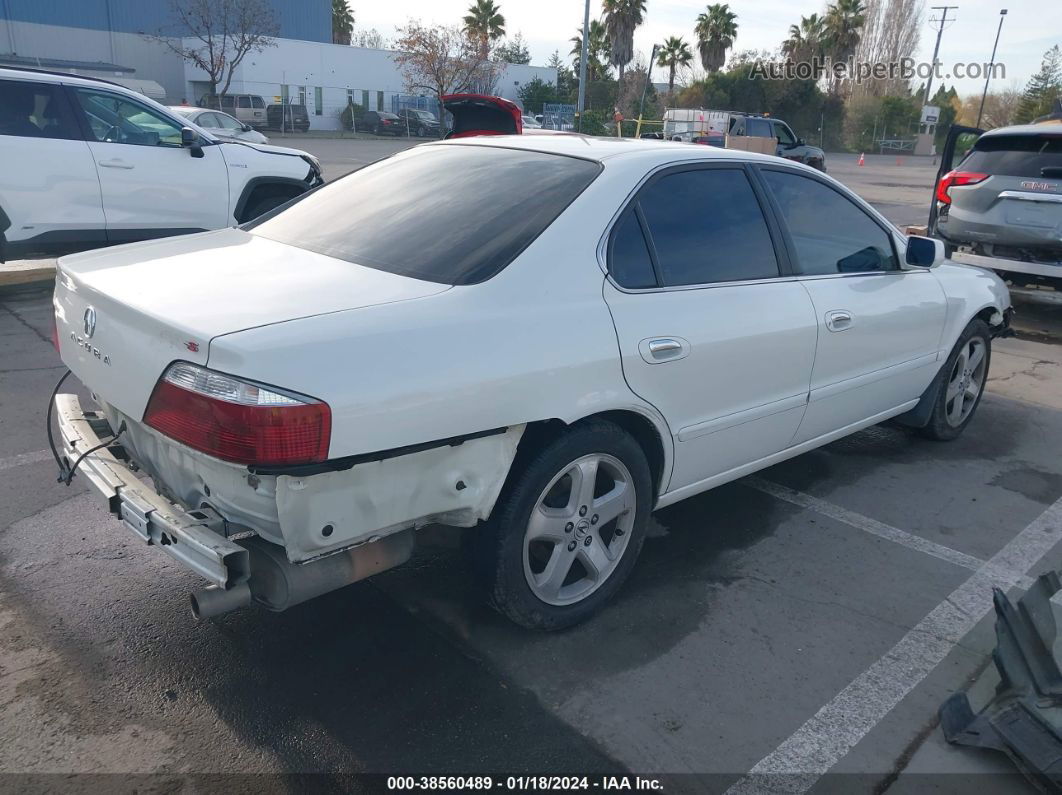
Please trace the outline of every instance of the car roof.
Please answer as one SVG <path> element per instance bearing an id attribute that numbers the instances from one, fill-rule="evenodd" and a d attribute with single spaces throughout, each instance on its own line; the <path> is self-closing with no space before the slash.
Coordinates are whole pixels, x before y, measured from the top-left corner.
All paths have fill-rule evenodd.
<path id="1" fill-rule="evenodd" d="M 577 157 L 598 161 L 621 158 L 663 163 L 686 159 L 702 161 L 706 159 L 716 160 L 755 161 L 777 164 L 779 159 L 775 156 L 685 143 L 629 138 L 587 136 L 576 133 L 558 132 L 552 135 L 495 135 L 455 139 L 424 145 L 429 146 L 468 145 L 507 148 L 517 148 Z"/>
<path id="2" fill-rule="evenodd" d="M 40 83 L 67 84 L 74 85 L 97 86 L 101 84 L 121 89 L 122 91 L 131 92 L 127 87 L 109 80 L 70 73 L 39 69 L 5 66 L 0 66 L 0 79 L 29 80 Z"/>
<path id="3" fill-rule="evenodd" d="M 983 137 L 990 137 L 1013 135 L 1052 135 L 1056 136 L 1062 134 L 1062 122 L 1051 121 L 1034 124 L 1015 125 L 1007 127 L 995 128 L 985 132 Z"/>

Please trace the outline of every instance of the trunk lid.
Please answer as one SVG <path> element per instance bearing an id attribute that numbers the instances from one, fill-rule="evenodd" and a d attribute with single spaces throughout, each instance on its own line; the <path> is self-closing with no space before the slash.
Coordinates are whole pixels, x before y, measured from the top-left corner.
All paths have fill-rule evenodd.
<path id="1" fill-rule="evenodd" d="M 152 390 L 165 367 L 177 359 L 206 365 L 210 341 L 219 335 L 319 315 L 429 296 L 445 291 L 449 286 L 374 270 L 233 229 L 92 251 L 59 260 L 54 301 L 61 356 L 65 364 L 98 396 L 131 417 L 141 418 Z"/>
<path id="2" fill-rule="evenodd" d="M 456 138 L 483 135 L 522 134 L 522 112 L 514 103 L 501 97 L 476 94 L 451 94 L 442 96 L 443 108 L 453 116 L 453 126 L 446 138 Z"/>

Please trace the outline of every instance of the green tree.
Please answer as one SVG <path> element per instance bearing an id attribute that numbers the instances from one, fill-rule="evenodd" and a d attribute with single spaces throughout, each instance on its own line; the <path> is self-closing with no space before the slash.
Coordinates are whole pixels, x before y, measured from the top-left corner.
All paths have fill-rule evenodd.
<path id="1" fill-rule="evenodd" d="M 522 34 L 518 32 L 512 39 L 497 47 L 495 51 L 494 56 L 497 61 L 513 64 L 529 64 L 531 60 L 530 53 Z"/>
<path id="2" fill-rule="evenodd" d="M 474 4 L 468 8 L 468 13 L 463 17 L 464 31 L 480 42 L 480 57 L 485 60 L 489 53 L 491 44 L 505 35 L 505 18 L 500 12 L 500 8 L 491 0 L 475 0 Z"/>
<path id="3" fill-rule="evenodd" d="M 837 0 L 837 2 L 828 6 L 825 18 L 825 51 L 834 62 L 847 62 L 852 58 L 859 43 L 866 16 L 866 7 L 862 0 Z M 840 91 L 841 81 L 839 77 L 835 77 L 832 88 L 836 94 Z"/>
<path id="4" fill-rule="evenodd" d="M 609 47 L 606 29 L 603 23 L 598 20 L 591 20 L 588 41 L 587 76 L 588 83 L 601 79 L 607 75 L 607 65 L 610 59 Z M 570 53 L 573 57 L 573 69 L 575 73 L 579 73 L 579 60 L 581 53 L 583 34 L 583 29 L 580 25 L 576 35 L 570 39 L 573 46 Z"/>
<path id="5" fill-rule="evenodd" d="M 814 13 L 806 17 L 802 16 L 799 25 L 791 25 L 789 29 L 789 36 L 783 43 L 781 48 L 782 54 L 790 61 L 795 63 L 804 62 L 810 62 L 823 55 L 826 37 L 826 30 L 825 19 Z"/>
<path id="6" fill-rule="evenodd" d="M 676 71 L 679 67 L 687 67 L 693 62 L 693 54 L 688 44 L 680 37 L 671 36 L 667 38 L 657 55 L 657 65 L 669 69 L 668 90 L 669 94 L 674 92 L 674 86 Z"/>
<path id="7" fill-rule="evenodd" d="M 695 30 L 700 58 L 703 67 L 709 72 L 716 72 L 724 65 L 726 58 L 726 51 L 732 47 L 737 34 L 737 15 L 729 10 L 728 4 L 715 4 L 707 6 L 706 12 L 700 14 L 697 19 Z"/>
<path id="8" fill-rule="evenodd" d="M 553 103 L 558 102 L 557 87 L 537 77 L 522 85 L 518 91 L 518 95 L 526 112 L 533 113 L 542 113 L 544 103 Z"/>
<path id="9" fill-rule="evenodd" d="M 1028 123 L 1040 116 L 1050 113 L 1055 100 L 1062 96 L 1062 52 L 1057 44 L 1044 54 L 1040 70 L 1028 81 L 1014 118 L 1014 123 L 1019 124 Z"/>
<path id="10" fill-rule="evenodd" d="M 618 69 L 618 79 L 622 83 L 625 66 L 633 59 L 633 37 L 635 29 L 642 24 L 646 8 L 646 0 L 603 0 L 604 24 L 609 43 L 609 62 Z"/>
<path id="11" fill-rule="evenodd" d="M 332 0 L 332 35 L 333 43 L 338 44 L 350 45 L 355 20 L 346 0 Z"/>
<path id="12" fill-rule="evenodd" d="M 577 86 L 576 78 L 572 70 L 560 57 L 559 51 L 555 50 L 548 60 L 546 66 L 557 70 L 556 94 L 558 102 L 571 103 L 576 94 Z"/>

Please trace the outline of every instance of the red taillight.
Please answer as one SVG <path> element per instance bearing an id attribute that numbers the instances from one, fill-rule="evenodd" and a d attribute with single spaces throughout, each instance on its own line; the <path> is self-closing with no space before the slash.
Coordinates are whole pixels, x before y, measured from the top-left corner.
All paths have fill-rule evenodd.
<path id="1" fill-rule="evenodd" d="M 290 395 L 183 362 L 170 365 L 156 386 L 144 415 L 144 423 L 165 435 L 192 448 L 224 460 L 247 465 L 291 465 L 327 460 L 331 426 L 331 414 L 328 404 L 305 397 Z"/>
<path id="2" fill-rule="evenodd" d="M 392 122 L 388 119 L 382 119 L 381 121 L 383 125 L 388 125 Z"/>
<path id="3" fill-rule="evenodd" d="M 936 197 L 938 201 L 947 204 L 951 204 L 951 198 L 948 192 L 951 187 L 976 184 L 988 178 L 988 174 L 973 172 L 951 171 L 944 175 L 937 186 Z"/>

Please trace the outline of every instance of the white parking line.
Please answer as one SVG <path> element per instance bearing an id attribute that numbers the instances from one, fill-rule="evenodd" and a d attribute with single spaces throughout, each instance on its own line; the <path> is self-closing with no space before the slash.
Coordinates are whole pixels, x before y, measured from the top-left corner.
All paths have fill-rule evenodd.
<path id="1" fill-rule="evenodd" d="M 47 449 L 39 451 L 21 454 L 4 459 L 0 459 L 0 471 L 46 460 L 52 458 L 52 454 Z"/>
<path id="2" fill-rule="evenodd" d="M 742 482 L 760 491 L 795 505 L 806 508 L 868 533 L 976 572 L 987 564 L 984 560 L 937 543 L 813 496 L 758 477 L 746 477 Z M 1026 590 L 1033 584 L 1030 579 L 1023 576 L 1015 584 Z"/>
<path id="3" fill-rule="evenodd" d="M 877 724 L 940 663 L 974 626 L 992 610 L 992 586 L 1007 589 L 1015 584 L 1062 540 L 1062 497 L 1035 519 L 916 625 L 895 646 L 848 685 L 777 748 L 752 767 L 746 775 L 727 790 L 727 795 L 770 793 L 805 793 Z"/>

